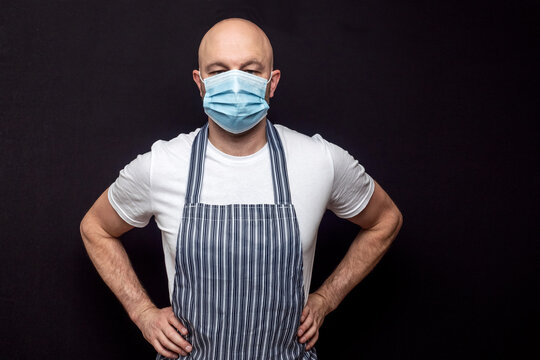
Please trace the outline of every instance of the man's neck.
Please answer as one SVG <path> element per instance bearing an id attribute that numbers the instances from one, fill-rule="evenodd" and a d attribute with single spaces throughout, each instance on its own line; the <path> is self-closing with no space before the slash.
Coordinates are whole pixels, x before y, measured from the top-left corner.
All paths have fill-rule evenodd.
<path id="1" fill-rule="evenodd" d="M 266 143 L 266 117 L 251 129 L 241 134 L 233 134 L 226 131 L 209 119 L 209 141 L 219 150 L 229 155 L 236 156 L 248 156 L 260 150 Z"/>

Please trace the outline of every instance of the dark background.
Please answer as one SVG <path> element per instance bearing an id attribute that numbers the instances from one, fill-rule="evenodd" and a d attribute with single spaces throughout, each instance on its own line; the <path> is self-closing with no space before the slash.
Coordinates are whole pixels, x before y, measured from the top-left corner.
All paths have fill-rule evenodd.
<path id="1" fill-rule="evenodd" d="M 112 183 L 124 166 L 158 139 L 169 139 L 200 126 L 205 120 L 200 98 L 191 77 L 199 41 L 210 25 L 225 17 L 240 16 L 252 19 L 268 33 L 275 51 L 275 65 L 283 74 L 268 118 L 309 135 L 317 133 L 350 151 L 392 197 L 404 215 L 404 227 L 385 258 L 325 321 L 317 348 L 322 359 L 507 359 L 538 356 L 532 342 L 538 338 L 538 280 L 537 151 L 533 120 L 537 121 L 538 85 L 532 74 L 540 59 L 532 52 L 537 43 L 531 33 L 538 14 L 526 2 L 462 1 L 267 1 L 263 3 L 220 1 L 1 1 L 0 16 L 1 222 L 0 359 L 154 359 L 154 353 L 95 271 L 84 250 L 79 233 L 79 222 L 97 197 Z M 153 221 L 145 229 L 130 231 L 123 239 L 140 278 L 157 304 L 166 307 L 168 297 L 159 230 Z M 312 287 L 318 286 L 337 264 L 357 231 L 354 226 L 327 213 L 320 228 Z"/>

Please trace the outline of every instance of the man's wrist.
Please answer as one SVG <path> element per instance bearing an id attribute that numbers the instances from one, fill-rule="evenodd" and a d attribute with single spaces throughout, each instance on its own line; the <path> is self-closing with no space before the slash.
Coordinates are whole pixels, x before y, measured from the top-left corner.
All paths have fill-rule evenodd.
<path id="1" fill-rule="evenodd" d="M 149 302 L 144 302 L 144 303 L 135 307 L 129 311 L 128 310 L 128 314 L 133 322 L 137 325 L 139 325 L 139 324 L 141 317 L 146 311 L 157 308 L 151 301 L 147 301 Z"/>
<path id="2" fill-rule="evenodd" d="M 326 294 L 324 290 L 318 289 L 313 294 L 320 297 L 325 305 L 326 309 L 325 314 L 325 316 L 336 309 L 337 305 L 328 294 Z"/>

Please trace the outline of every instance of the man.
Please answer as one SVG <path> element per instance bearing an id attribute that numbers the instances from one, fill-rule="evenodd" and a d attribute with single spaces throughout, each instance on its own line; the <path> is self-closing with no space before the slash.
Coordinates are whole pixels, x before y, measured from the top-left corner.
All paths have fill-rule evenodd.
<path id="1" fill-rule="evenodd" d="M 199 69 L 193 71 L 193 78 L 199 89 L 209 122 L 201 128 L 168 141 L 157 141 L 150 152 L 140 155 L 122 170 L 119 177 L 98 199 L 81 222 L 81 234 L 88 253 L 99 273 L 123 305 L 131 318 L 158 353 L 158 359 L 190 356 L 195 359 L 316 359 L 315 343 L 325 316 L 336 308 L 343 299 L 375 266 L 396 236 L 402 224 L 402 215 L 387 194 L 346 151 L 316 135 L 311 138 L 279 125 L 273 125 L 266 117 L 269 99 L 274 96 L 281 74 L 274 68 L 271 43 L 261 29 L 247 20 L 233 18 L 220 21 L 205 34 L 199 48 Z M 132 228 L 145 226 L 153 214 L 161 231 L 172 307 L 158 309 L 151 301 L 135 275 L 119 237 Z M 309 292 L 317 229 L 326 208 L 362 228 L 337 268 L 316 292 Z"/>

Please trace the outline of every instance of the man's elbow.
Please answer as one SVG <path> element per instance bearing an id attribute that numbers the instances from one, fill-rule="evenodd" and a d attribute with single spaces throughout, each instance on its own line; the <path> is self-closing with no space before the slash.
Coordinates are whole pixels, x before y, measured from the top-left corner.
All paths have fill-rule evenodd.
<path id="1" fill-rule="evenodd" d="M 80 234 L 83 241 L 83 243 L 88 244 L 91 240 L 92 237 L 90 236 L 93 231 L 93 225 L 90 219 L 90 217 L 88 213 L 83 217 L 83 218 L 80 223 Z"/>
<path id="2" fill-rule="evenodd" d="M 87 215 L 85 215 L 81 221 L 80 224 L 79 228 L 81 237 L 84 242 L 86 235 L 86 234 L 88 230 L 87 219 Z"/>
<path id="3" fill-rule="evenodd" d="M 393 223 L 392 240 L 396 237 L 400 230 L 403 224 L 403 216 L 400 210 L 394 205 L 394 207 L 392 211 L 392 221 Z"/>

